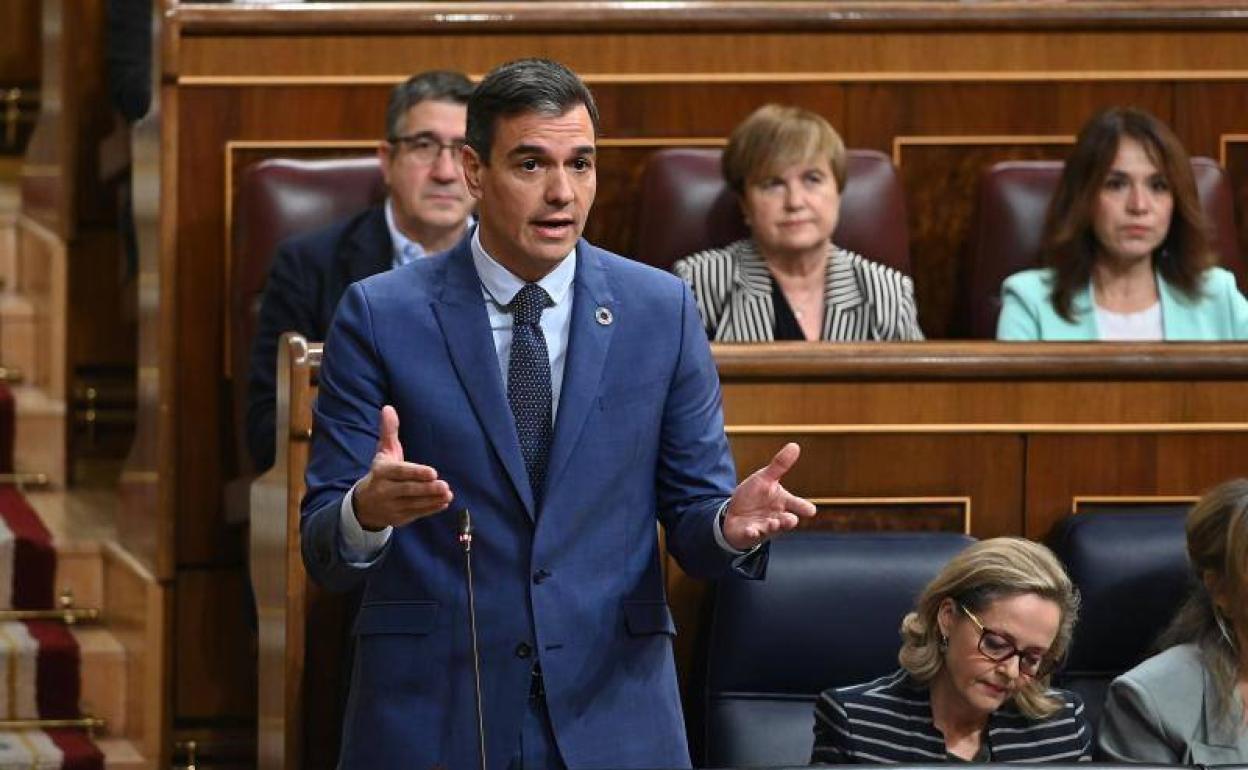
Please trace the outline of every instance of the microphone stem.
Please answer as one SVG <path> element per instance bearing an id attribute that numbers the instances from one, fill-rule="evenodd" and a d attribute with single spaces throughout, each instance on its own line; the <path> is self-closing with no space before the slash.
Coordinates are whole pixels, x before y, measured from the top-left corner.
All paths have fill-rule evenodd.
<path id="1" fill-rule="evenodd" d="M 459 539 L 463 547 L 468 600 L 469 620 L 474 678 L 474 689 L 477 725 L 479 764 L 481 770 L 487 770 L 483 712 L 479 645 L 476 620 L 471 553 L 472 538 L 471 525 L 467 522 L 461 532 Z"/>

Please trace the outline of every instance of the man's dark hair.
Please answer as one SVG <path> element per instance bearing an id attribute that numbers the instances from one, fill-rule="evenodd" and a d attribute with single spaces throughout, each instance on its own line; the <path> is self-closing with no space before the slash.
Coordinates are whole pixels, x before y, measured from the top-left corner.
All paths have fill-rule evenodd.
<path id="1" fill-rule="evenodd" d="M 468 102 L 466 139 L 484 164 L 488 165 L 498 118 L 532 112 L 552 116 L 562 115 L 577 105 L 583 105 L 589 114 L 596 136 L 598 132 L 599 116 L 592 94 L 578 76 L 562 64 L 547 59 L 529 58 L 505 63 L 487 74 L 474 91 Z"/>
<path id="2" fill-rule="evenodd" d="M 441 101 L 459 104 L 467 104 L 474 88 L 473 84 L 463 73 L 447 70 L 433 70 L 414 75 L 392 89 L 386 112 L 386 139 L 392 141 L 404 133 L 403 122 L 410 108 L 424 101 Z"/>

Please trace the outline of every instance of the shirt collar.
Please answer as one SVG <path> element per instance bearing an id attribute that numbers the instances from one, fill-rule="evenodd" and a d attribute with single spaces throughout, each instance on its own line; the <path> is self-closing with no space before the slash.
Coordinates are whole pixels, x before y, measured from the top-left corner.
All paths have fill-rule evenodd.
<path id="1" fill-rule="evenodd" d="M 504 307 L 510 304 L 516 295 L 527 283 L 503 266 L 487 253 L 480 241 L 480 227 L 473 230 L 471 241 L 471 249 L 474 263 L 483 288 L 495 303 Z M 566 299 L 575 276 L 576 260 L 576 252 L 575 248 L 560 262 L 557 267 L 537 282 L 549 295 L 554 305 L 558 305 Z"/>
<path id="2" fill-rule="evenodd" d="M 392 248 L 392 263 L 394 267 L 399 267 L 427 256 L 427 252 L 423 245 L 407 237 L 398 227 L 394 215 L 393 209 L 394 203 L 393 198 L 388 197 L 384 207 L 384 217 L 391 238 Z M 475 221 L 474 215 L 469 213 L 466 223 L 466 227 L 471 227 Z"/>
<path id="3" fill-rule="evenodd" d="M 384 207 L 385 220 L 391 239 L 393 252 L 392 259 L 394 267 L 401 266 L 409 263 L 424 256 L 425 252 L 423 246 L 404 235 L 396 223 L 393 211 L 394 202 L 392 198 L 388 198 Z"/>

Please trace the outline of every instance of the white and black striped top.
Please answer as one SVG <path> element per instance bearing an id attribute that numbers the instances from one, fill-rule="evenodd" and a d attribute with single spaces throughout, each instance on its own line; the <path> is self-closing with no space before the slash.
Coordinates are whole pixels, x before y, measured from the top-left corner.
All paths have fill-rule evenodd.
<path id="1" fill-rule="evenodd" d="M 718 342 L 764 342 L 774 340 L 775 311 L 772 295 L 772 276 L 752 239 L 744 239 L 724 248 L 703 251 L 677 261 L 673 268 L 691 287 L 709 339 Z M 912 280 L 901 272 L 830 244 L 831 256 L 828 262 L 824 301 L 825 309 L 821 339 L 829 341 L 922 340 L 923 334 L 918 324 Z"/>
<path id="2" fill-rule="evenodd" d="M 927 763 L 947 761 L 944 736 L 934 726 L 928 688 L 914 681 L 903 669 L 865 684 L 826 690 L 817 699 L 815 711 L 815 740 L 811 764 L 884 763 Z M 1080 697 L 1072 692 L 1054 689 L 1048 692 L 1064 701 L 1063 707 L 1050 717 L 1033 720 L 1022 714 L 1010 701 L 990 716 L 985 736 L 991 763 L 1036 762 L 1071 762 L 1091 760 L 1092 735 Z"/>

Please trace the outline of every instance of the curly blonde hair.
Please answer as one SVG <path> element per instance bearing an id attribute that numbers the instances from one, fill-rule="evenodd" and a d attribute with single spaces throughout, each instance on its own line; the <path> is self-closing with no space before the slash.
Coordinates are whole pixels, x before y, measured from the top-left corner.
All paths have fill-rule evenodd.
<path id="1" fill-rule="evenodd" d="M 1058 659 L 1064 656 L 1069 646 L 1079 607 L 1079 597 L 1063 567 L 1047 547 L 1023 538 L 999 537 L 974 543 L 956 555 L 925 588 L 916 602 L 915 610 L 907 614 L 901 625 L 902 645 L 899 655 L 899 663 L 914 679 L 925 684 L 931 682 L 944 668 L 945 660 L 940 643 L 942 634 L 937 619 L 942 603 L 949 598 L 973 612 L 983 611 L 996 600 L 1026 594 L 1034 594 L 1052 601 L 1060 608 L 1061 616 L 1058 631 L 1048 654 Z M 1062 708 L 1062 701 L 1048 694 L 1049 677 L 1045 676 L 1027 681 L 1012 698 L 1022 713 L 1033 720 L 1049 716 Z"/>

